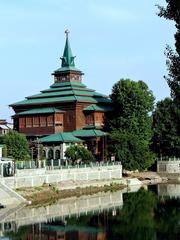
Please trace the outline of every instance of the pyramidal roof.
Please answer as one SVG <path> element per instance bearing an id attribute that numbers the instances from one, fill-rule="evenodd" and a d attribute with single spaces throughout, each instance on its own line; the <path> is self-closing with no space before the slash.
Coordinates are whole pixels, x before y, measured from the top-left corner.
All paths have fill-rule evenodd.
<path id="1" fill-rule="evenodd" d="M 39 140 L 41 143 L 56 142 L 82 142 L 82 140 L 76 137 L 70 132 L 58 132 L 60 133 L 53 134 L 39 139 Z M 36 141 L 38 140 L 34 141 L 34 142 L 38 142 Z"/>
<path id="2" fill-rule="evenodd" d="M 106 96 L 100 93 L 99 93 L 92 89 L 87 88 L 84 84 L 80 83 L 72 82 L 67 82 L 63 83 L 55 83 L 45 90 L 43 90 L 39 93 L 31 96 L 26 97 L 26 99 L 22 101 L 17 102 L 13 104 L 10 105 L 12 106 L 27 105 L 37 105 L 42 104 L 40 105 L 45 105 L 48 103 L 72 102 L 77 101 L 82 102 L 86 102 L 94 104 L 111 103 L 111 100 Z"/>
<path id="3" fill-rule="evenodd" d="M 22 101 L 20 101 L 10 105 L 10 106 L 14 107 L 22 105 L 22 106 L 27 105 L 33 105 L 33 106 L 38 108 L 39 106 L 43 108 L 47 106 L 47 104 L 51 103 L 72 102 L 76 101 L 81 102 L 87 102 L 92 104 L 111 103 L 111 100 L 106 96 L 100 93 L 99 93 L 92 89 L 87 88 L 81 81 L 67 81 L 69 80 L 60 82 L 56 82 L 49 87 L 48 89 L 43 90 L 39 93 L 31 96 L 26 97 L 26 99 Z M 53 74 L 54 75 L 58 74 L 60 76 L 65 76 L 62 74 L 69 74 L 69 71 L 75 71 L 81 74 L 82 75 L 81 71 L 76 69 L 75 66 L 74 59 L 75 57 L 73 56 L 68 37 L 68 32 L 67 30 L 65 31 L 66 35 L 66 39 L 64 51 L 62 59 L 61 68 L 57 69 Z"/>

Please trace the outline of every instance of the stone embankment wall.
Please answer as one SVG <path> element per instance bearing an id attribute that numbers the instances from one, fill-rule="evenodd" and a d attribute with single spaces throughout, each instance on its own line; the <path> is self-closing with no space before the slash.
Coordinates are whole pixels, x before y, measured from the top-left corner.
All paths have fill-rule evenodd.
<path id="1" fill-rule="evenodd" d="M 160 173 L 179 173 L 180 175 L 180 160 L 169 160 L 165 161 L 158 161 L 157 164 L 157 172 Z"/>
<path id="2" fill-rule="evenodd" d="M 0 203 L 3 205 L 8 206 L 13 204 L 14 205 L 19 204 L 23 202 L 27 202 L 24 198 L 14 191 L 7 186 L 0 182 Z M 0 215 L 1 217 L 1 213 Z"/>
<path id="3" fill-rule="evenodd" d="M 122 165 L 118 164 L 120 165 L 104 166 L 90 167 L 82 168 L 78 168 L 60 169 L 56 170 L 36 169 L 30 169 L 18 170 L 15 177 L 7 177 L 2 180 L 5 184 L 11 188 L 29 187 L 40 186 L 44 184 L 55 183 L 72 180 L 75 181 L 83 181 L 100 180 L 121 179 L 122 177 Z"/>

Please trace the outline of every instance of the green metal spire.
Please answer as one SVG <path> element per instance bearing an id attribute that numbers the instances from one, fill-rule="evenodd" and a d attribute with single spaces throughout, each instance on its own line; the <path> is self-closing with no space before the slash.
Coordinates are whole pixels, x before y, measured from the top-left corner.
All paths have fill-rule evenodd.
<path id="1" fill-rule="evenodd" d="M 65 44 L 64 51 L 62 58 L 59 58 L 62 60 L 61 67 L 54 71 L 53 74 L 54 75 L 58 75 L 65 72 L 74 71 L 78 72 L 82 75 L 83 74 L 81 70 L 80 70 L 75 67 L 75 63 L 74 62 L 75 56 L 72 55 L 72 53 L 68 37 L 69 32 L 67 29 L 65 32 L 66 36 L 66 40 Z"/>
<path id="2" fill-rule="evenodd" d="M 67 30 L 65 31 L 66 37 L 66 41 L 64 50 L 63 57 L 60 59 L 62 60 L 61 67 L 75 67 L 74 58 L 76 57 L 72 55 L 72 53 L 68 37 L 69 31 Z"/>

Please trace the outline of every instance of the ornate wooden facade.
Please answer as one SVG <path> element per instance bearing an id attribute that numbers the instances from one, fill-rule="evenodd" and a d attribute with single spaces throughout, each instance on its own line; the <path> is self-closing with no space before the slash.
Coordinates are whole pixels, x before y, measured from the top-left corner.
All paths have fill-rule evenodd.
<path id="1" fill-rule="evenodd" d="M 83 73 L 75 67 L 74 61 L 67 34 L 63 57 L 60 59 L 62 60 L 61 67 L 52 73 L 54 77 L 54 83 L 47 89 L 42 91 L 38 94 L 28 97 L 24 100 L 10 105 L 15 112 L 14 118 L 14 129 L 24 134 L 30 138 L 33 139 L 37 137 L 41 137 L 61 132 L 72 132 L 81 129 L 103 129 L 106 111 L 111 111 L 111 100 L 106 96 L 86 87 L 82 82 L 82 77 Z M 93 138 L 89 136 L 88 141 L 90 142 L 94 141 L 93 147 L 95 148 L 96 153 L 100 147 L 98 147 L 99 136 Z"/>

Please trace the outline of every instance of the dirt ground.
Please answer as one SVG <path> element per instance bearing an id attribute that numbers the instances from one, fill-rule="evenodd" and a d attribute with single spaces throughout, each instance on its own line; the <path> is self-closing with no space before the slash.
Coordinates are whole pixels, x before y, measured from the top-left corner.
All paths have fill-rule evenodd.
<path id="1" fill-rule="evenodd" d="M 133 177 L 140 179 L 139 180 L 157 179 L 162 178 L 155 172 L 147 171 L 143 171 L 145 172 L 127 172 L 127 176 L 126 177 L 134 178 Z"/>

